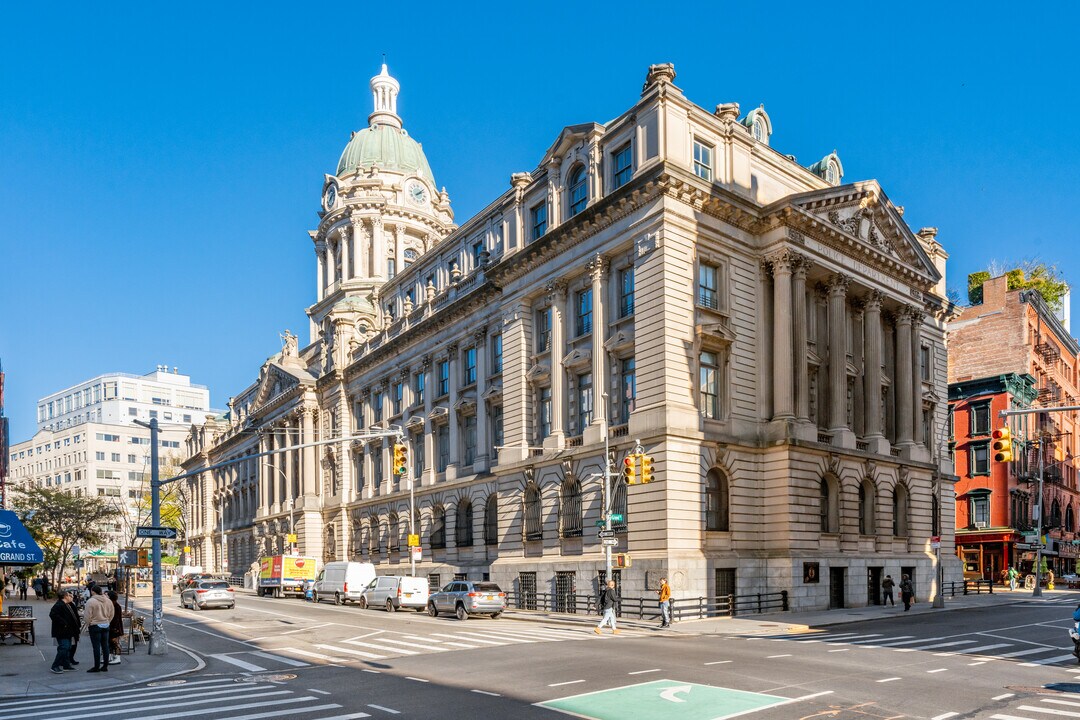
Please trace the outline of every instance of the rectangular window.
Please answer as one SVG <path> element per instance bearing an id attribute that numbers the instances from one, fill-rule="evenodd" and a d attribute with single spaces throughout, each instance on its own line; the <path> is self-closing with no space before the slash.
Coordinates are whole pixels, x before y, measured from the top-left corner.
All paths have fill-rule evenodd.
<path id="1" fill-rule="evenodd" d="M 104 400 L 117 399 L 117 384 L 114 380 L 114 382 L 104 382 Z"/>
<path id="2" fill-rule="evenodd" d="M 145 438 L 133 437 L 130 439 L 130 443 L 136 445 L 150 445 L 151 443 L 150 438 Z M 115 436 L 117 441 L 119 441 L 119 436 Z"/>
<path id="3" fill-rule="evenodd" d="M 388 278 L 393 279 L 396 275 L 396 259 L 390 258 L 387 262 Z"/>
<path id="4" fill-rule="evenodd" d="M 422 405 L 424 402 L 425 378 L 425 374 L 422 370 L 414 376 L 414 405 Z"/>
<path id="5" fill-rule="evenodd" d="M 449 429 L 448 425 L 444 424 L 438 426 L 436 432 L 437 472 L 445 472 L 449 463 Z"/>
<path id="6" fill-rule="evenodd" d="M 491 430 L 492 458 L 497 460 L 499 449 L 503 444 L 503 407 L 500 405 L 491 408 Z"/>
<path id="7" fill-rule="evenodd" d="M 477 351 L 475 347 L 465 349 L 463 356 L 463 385 L 468 386 L 476 383 L 477 377 Z"/>
<path id="8" fill-rule="evenodd" d="M 129 407 L 128 412 L 129 416 L 137 416 L 138 413 L 137 408 L 133 407 Z"/>
<path id="9" fill-rule="evenodd" d="M 121 461 L 121 454 L 119 453 L 111 453 L 111 462 L 118 463 Z"/>
<path id="10" fill-rule="evenodd" d="M 989 455 L 989 443 L 974 443 L 970 445 L 970 476 L 990 474 Z"/>
<path id="11" fill-rule="evenodd" d="M 137 456 L 134 454 L 128 454 L 127 458 L 127 462 L 130 464 L 135 464 L 137 461 Z"/>
<path id="12" fill-rule="evenodd" d="M 577 411 L 579 423 L 579 429 L 581 432 L 593 421 L 593 390 L 592 377 L 591 373 L 586 373 L 578 376 L 577 381 Z"/>
<path id="13" fill-rule="evenodd" d="M 551 387 L 540 388 L 538 406 L 540 439 L 542 440 L 550 435 L 551 431 L 552 403 Z"/>
<path id="14" fill-rule="evenodd" d="M 706 418 L 715 419 L 720 417 L 719 394 L 719 367 L 717 354 L 710 352 L 702 352 L 700 356 L 700 390 L 701 412 Z"/>
<path id="15" fill-rule="evenodd" d="M 635 272 L 633 267 L 620 271 L 620 288 L 619 311 L 619 317 L 624 318 L 633 315 L 634 311 L 635 279 Z"/>
<path id="16" fill-rule="evenodd" d="M 921 379 L 925 382 L 929 382 L 931 375 L 931 354 L 929 346 L 923 345 L 920 349 Z"/>
<path id="17" fill-rule="evenodd" d="M 581 336 L 592 332 L 592 290 L 588 289 L 577 293 L 576 299 L 576 335 Z"/>
<path id="18" fill-rule="evenodd" d="M 719 309 L 719 294 L 718 290 L 719 280 L 719 267 L 701 263 L 698 270 L 698 305 L 715 310 Z"/>
<path id="19" fill-rule="evenodd" d="M 536 328 L 536 352 L 541 353 L 545 352 L 550 348 L 551 334 L 551 308 L 549 307 L 537 311 Z"/>
<path id="20" fill-rule="evenodd" d="M 547 233 L 547 207 L 545 202 L 533 207 L 531 210 L 532 240 L 537 240 Z"/>
<path id="21" fill-rule="evenodd" d="M 636 394 L 636 365 L 635 358 L 629 358 L 622 361 L 619 411 L 620 423 L 624 424 L 628 423 L 630 413 L 634 412 L 634 406 Z"/>
<path id="22" fill-rule="evenodd" d="M 373 413 L 373 422 L 378 423 L 382 421 L 383 417 L 383 398 L 381 392 L 373 392 L 371 401 Z"/>
<path id="23" fill-rule="evenodd" d="M 425 467 L 424 444 L 424 437 L 422 433 L 416 433 L 412 435 L 412 448 L 414 467 L 414 478 L 421 478 Z"/>
<path id="24" fill-rule="evenodd" d="M 437 367 L 438 375 L 437 381 L 438 383 L 438 395 L 441 397 L 449 394 L 449 361 L 445 360 L 439 362 Z"/>
<path id="25" fill-rule="evenodd" d="M 191 423 L 193 417 L 189 414 L 184 414 L 181 420 L 185 423 Z"/>
<path id="26" fill-rule="evenodd" d="M 978 403 L 971 405 L 970 426 L 971 424 L 970 435 L 986 435 L 990 433 L 990 427 L 991 415 L 989 402 Z"/>
<path id="27" fill-rule="evenodd" d="M 158 411 L 154 410 L 150 410 L 149 413 L 149 418 L 154 419 L 158 418 Z"/>
<path id="28" fill-rule="evenodd" d="M 401 414 L 403 407 L 403 382 L 394 383 L 393 390 L 393 400 L 394 414 L 396 415 Z"/>
<path id="29" fill-rule="evenodd" d="M 383 460 L 381 448 L 376 448 L 374 453 L 372 455 L 372 462 L 373 480 L 376 485 L 378 485 L 382 483 L 384 479 L 383 474 Z"/>
<path id="30" fill-rule="evenodd" d="M 476 457 L 476 446 L 477 418 L 474 414 L 464 418 L 464 464 L 467 466 L 474 464 Z"/>
<path id="31" fill-rule="evenodd" d="M 693 169 L 695 174 L 707 181 L 712 181 L 713 175 L 712 161 L 713 155 L 713 148 L 706 144 L 695 138 L 693 142 Z"/>
<path id="32" fill-rule="evenodd" d="M 977 527 L 989 527 L 990 495 L 982 495 L 971 498 L 971 508 L 970 513 L 973 524 Z"/>
<path id="33" fill-rule="evenodd" d="M 103 452 L 96 452 L 95 455 L 97 461 L 104 461 L 105 459 L 105 453 Z"/>
<path id="34" fill-rule="evenodd" d="M 627 143 L 613 153 L 613 167 L 612 190 L 616 189 L 627 183 L 631 179 L 632 173 L 632 143 Z"/>
<path id="35" fill-rule="evenodd" d="M 502 334 L 497 334 L 492 337 L 491 346 L 491 374 L 498 374 L 502 372 L 503 366 L 503 359 L 502 338 Z"/>
<path id="36" fill-rule="evenodd" d="M 949 404 L 947 411 L 947 428 L 948 438 L 951 442 L 954 438 L 954 406 Z"/>
<path id="37" fill-rule="evenodd" d="M 481 254 L 484 249 L 482 242 L 475 242 L 472 248 L 474 267 L 479 267 L 481 264 Z"/>

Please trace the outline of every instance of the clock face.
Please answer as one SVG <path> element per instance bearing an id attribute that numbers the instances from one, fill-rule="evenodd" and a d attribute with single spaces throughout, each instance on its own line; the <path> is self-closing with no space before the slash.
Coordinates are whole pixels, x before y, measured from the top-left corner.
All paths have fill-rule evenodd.
<path id="1" fill-rule="evenodd" d="M 407 198 L 416 205 L 424 205 L 427 201 L 427 189 L 419 182 L 414 180 L 409 183 L 406 189 Z"/>
<path id="2" fill-rule="evenodd" d="M 337 190 L 335 185 L 329 185 L 324 192 L 324 209 L 328 211 L 333 208 L 336 200 Z"/>

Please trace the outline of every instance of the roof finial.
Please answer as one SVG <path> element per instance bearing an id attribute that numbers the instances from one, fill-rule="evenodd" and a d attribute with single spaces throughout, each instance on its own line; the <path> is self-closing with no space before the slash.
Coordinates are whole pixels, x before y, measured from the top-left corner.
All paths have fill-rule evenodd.
<path id="1" fill-rule="evenodd" d="M 369 118 L 369 126 L 380 124 L 401 128 L 402 124 L 396 110 L 396 101 L 399 88 L 398 82 L 389 74 L 384 55 L 384 61 L 382 65 L 380 74 L 371 79 L 370 84 L 373 95 L 374 105 L 373 111 Z"/>

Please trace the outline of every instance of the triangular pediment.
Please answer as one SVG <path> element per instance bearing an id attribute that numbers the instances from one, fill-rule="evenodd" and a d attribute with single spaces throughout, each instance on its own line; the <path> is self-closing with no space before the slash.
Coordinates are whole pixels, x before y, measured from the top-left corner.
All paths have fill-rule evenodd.
<path id="1" fill-rule="evenodd" d="M 260 408 L 276 398 L 292 391 L 304 384 L 304 378 L 299 376 L 299 372 L 307 375 L 306 371 L 299 371 L 295 369 L 286 369 L 273 362 L 268 362 L 263 367 L 254 397 L 251 404 L 251 408 Z M 308 384 L 313 384 L 315 379 L 308 377 Z"/>
<path id="2" fill-rule="evenodd" d="M 846 240 L 857 242 L 878 253 L 888 261 L 899 263 L 923 276 L 931 283 L 936 283 L 941 277 L 933 262 L 903 218 L 902 211 L 892 203 L 876 181 L 865 181 L 789 196 L 778 203 L 798 210 L 817 223 L 843 235 Z"/>

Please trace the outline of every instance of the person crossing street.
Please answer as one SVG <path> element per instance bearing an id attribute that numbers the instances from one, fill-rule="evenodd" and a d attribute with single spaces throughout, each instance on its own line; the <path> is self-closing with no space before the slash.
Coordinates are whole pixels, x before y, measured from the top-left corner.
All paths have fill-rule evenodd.
<path id="1" fill-rule="evenodd" d="M 672 614 L 671 609 L 671 590 L 666 578 L 661 578 L 658 592 L 659 606 L 661 613 L 661 628 L 665 628 L 670 627 Z"/>
<path id="2" fill-rule="evenodd" d="M 602 620 L 594 630 L 595 634 L 601 634 L 601 630 L 605 624 L 610 624 L 612 630 L 612 634 L 618 634 L 616 623 L 616 609 L 620 600 L 618 591 L 614 580 L 608 580 L 605 588 L 601 591 L 600 598 L 600 605 L 603 615 Z"/>

